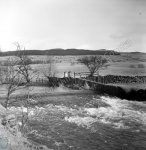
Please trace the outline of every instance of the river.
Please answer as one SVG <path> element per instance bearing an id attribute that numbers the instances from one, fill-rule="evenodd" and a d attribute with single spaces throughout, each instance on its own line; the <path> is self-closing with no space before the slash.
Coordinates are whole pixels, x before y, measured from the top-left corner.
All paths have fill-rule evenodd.
<path id="1" fill-rule="evenodd" d="M 45 103 L 41 103 L 38 105 L 30 109 L 29 114 L 29 120 L 28 124 L 29 130 L 28 138 L 39 143 L 46 145 L 46 146 L 55 150 L 146 150 L 146 102 L 141 102 L 124 100 L 114 97 L 110 97 L 105 95 L 101 96 L 92 94 L 80 94 L 78 95 L 72 95 L 53 97 L 49 97 Z M 9 108 L 14 110 L 14 107 Z"/>

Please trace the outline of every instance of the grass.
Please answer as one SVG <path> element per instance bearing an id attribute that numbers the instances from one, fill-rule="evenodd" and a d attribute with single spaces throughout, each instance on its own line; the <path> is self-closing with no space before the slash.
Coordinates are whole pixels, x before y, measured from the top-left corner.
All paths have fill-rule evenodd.
<path id="1" fill-rule="evenodd" d="M 109 61 L 109 66 L 107 67 L 101 68 L 99 72 L 101 76 L 102 75 L 112 74 L 115 75 L 123 75 L 128 76 L 126 75 L 134 76 L 138 76 L 136 75 L 142 76 L 146 75 L 146 69 L 143 67 L 138 67 L 138 63 L 139 64 L 142 66 L 146 66 L 146 55 L 140 54 L 123 54 L 121 55 L 110 56 L 108 55 L 103 57 L 107 58 Z M 73 72 L 86 72 L 88 71 L 86 67 L 78 63 L 77 64 L 77 59 L 86 56 L 53 56 L 53 60 L 54 59 L 56 63 L 53 69 L 54 69 L 54 72 L 56 72 L 56 76 L 62 77 L 64 76 L 63 74 L 66 70 L 66 72 L 71 71 L 73 77 Z M 44 61 L 46 58 L 46 56 L 42 56 L 30 56 L 33 62 L 34 61 Z M 41 64 L 33 64 L 31 65 L 33 69 L 37 69 L 40 70 L 40 68 L 47 68 L 47 65 Z M 7 57 L 1 57 L 2 62 L 3 61 L 6 60 Z M 132 68 L 129 66 L 133 65 L 137 67 Z"/>

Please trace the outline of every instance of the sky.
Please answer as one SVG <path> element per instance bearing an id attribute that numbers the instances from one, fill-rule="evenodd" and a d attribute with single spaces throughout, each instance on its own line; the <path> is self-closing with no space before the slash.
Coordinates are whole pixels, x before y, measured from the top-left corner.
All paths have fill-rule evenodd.
<path id="1" fill-rule="evenodd" d="M 89 49 L 93 50 L 104 49 L 109 49 L 128 52 L 133 51 L 137 51 L 146 52 L 146 0 L 0 0 L 0 51 L 7 51 L 16 50 L 16 46 L 12 43 L 17 42 L 26 49 L 42 49 L 40 50 L 55 48 L 63 48 L 65 49 L 70 48 Z M 122 46 L 126 41 L 128 46 Z"/>

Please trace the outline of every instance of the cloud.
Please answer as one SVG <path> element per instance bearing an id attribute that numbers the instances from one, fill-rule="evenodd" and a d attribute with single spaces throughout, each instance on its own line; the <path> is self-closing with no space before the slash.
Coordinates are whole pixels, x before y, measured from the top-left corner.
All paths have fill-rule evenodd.
<path id="1" fill-rule="evenodd" d="M 65 42 L 61 41 L 57 40 L 59 39 L 51 38 L 46 38 L 42 39 L 37 39 L 29 42 L 27 45 L 28 48 L 26 49 L 38 49 L 42 50 L 54 48 L 67 48 L 67 44 Z"/>
<path id="2" fill-rule="evenodd" d="M 127 39 L 127 34 L 125 33 L 114 33 L 109 36 L 112 40 L 113 39 L 114 42 L 124 41 L 122 40 Z"/>
<path id="3" fill-rule="evenodd" d="M 76 48 L 79 49 L 91 49 L 91 46 L 87 44 L 83 44 L 85 45 L 82 45 Z"/>

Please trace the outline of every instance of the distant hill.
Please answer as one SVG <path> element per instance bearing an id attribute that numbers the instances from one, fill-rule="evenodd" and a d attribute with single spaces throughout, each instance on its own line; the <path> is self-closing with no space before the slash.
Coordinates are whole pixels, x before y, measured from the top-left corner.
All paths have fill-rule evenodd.
<path id="1" fill-rule="evenodd" d="M 146 55 L 146 53 L 144 52 L 121 52 L 121 54 L 136 54 L 137 55 L 138 54 L 142 54 Z"/>
<path id="2" fill-rule="evenodd" d="M 21 52 L 25 55 L 47 55 L 45 54 L 50 55 L 57 55 L 61 56 L 68 55 L 114 55 L 112 54 L 116 55 L 120 55 L 121 54 L 112 50 L 101 49 L 99 50 L 93 50 L 77 49 L 73 49 L 75 48 L 69 49 L 63 49 L 57 48 L 57 49 L 41 50 L 22 50 Z M 0 55 L 1 56 L 9 56 L 16 55 L 20 52 L 16 51 L 9 51 L 5 52 L 1 52 Z"/>
<path id="3" fill-rule="evenodd" d="M 129 52 L 132 54 L 146 54 L 146 53 L 142 52 Z"/>

